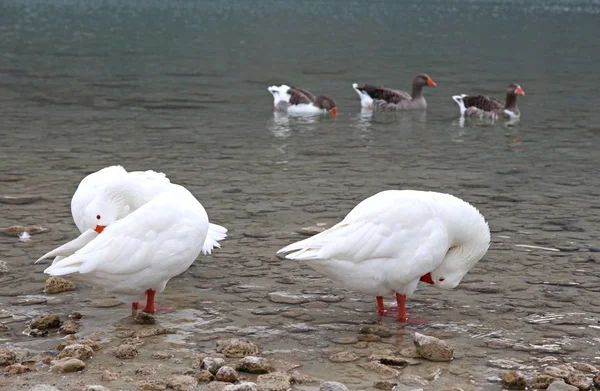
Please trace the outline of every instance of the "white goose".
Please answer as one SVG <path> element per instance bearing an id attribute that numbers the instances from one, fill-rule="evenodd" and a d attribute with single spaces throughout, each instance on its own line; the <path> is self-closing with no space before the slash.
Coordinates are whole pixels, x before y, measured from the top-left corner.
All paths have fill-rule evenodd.
<path id="1" fill-rule="evenodd" d="M 56 261 L 43 272 L 55 276 L 78 272 L 84 279 L 108 292 L 127 295 L 148 296 L 144 312 L 155 313 L 154 298 L 156 292 L 162 292 L 171 278 L 184 272 L 194 261 L 201 251 L 209 254 L 213 247 L 219 247 L 218 241 L 225 237 L 226 228 L 208 222 L 208 217 L 203 207 L 186 188 L 173 184 L 165 184 L 161 186 L 139 186 L 145 179 L 122 177 L 100 188 L 97 195 L 89 202 L 83 217 L 86 226 L 95 224 L 94 230 L 85 231 L 80 237 L 46 254 L 38 260 L 58 255 L 67 257 Z M 138 306 L 138 302 L 132 302 L 132 312 L 134 316 Z"/>
<path id="2" fill-rule="evenodd" d="M 398 319 L 403 322 L 407 320 L 405 307 L 406 297 L 412 294 L 420 280 L 444 289 L 456 288 L 466 273 L 486 254 L 490 241 L 490 233 L 488 225 L 475 207 L 449 194 L 408 190 L 390 190 L 381 192 L 361 202 L 339 223 L 327 230 L 312 237 L 295 243 L 281 249 L 277 253 L 290 253 L 285 258 L 306 261 L 311 267 L 348 288 L 365 294 L 377 296 L 378 313 L 384 314 L 383 296 L 395 293 L 398 305 Z"/>

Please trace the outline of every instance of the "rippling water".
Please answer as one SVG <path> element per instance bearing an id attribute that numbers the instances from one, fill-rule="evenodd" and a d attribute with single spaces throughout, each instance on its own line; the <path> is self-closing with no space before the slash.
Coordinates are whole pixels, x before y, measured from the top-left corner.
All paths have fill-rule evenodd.
<path id="1" fill-rule="evenodd" d="M 80 309 L 95 321 L 88 330 L 105 327 L 127 316 L 127 306 L 103 310 L 88 306 L 95 293 L 85 286 L 43 306 L 7 305 L 13 296 L 42 293 L 43 265 L 31 265 L 41 254 L 77 235 L 68 206 L 78 181 L 88 173 L 114 163 L 130 169 L 155 169 L 189 188 L 204 204 L 212 220 L 230 228 L 230 237 L 213 257 L 203 257 L 184 275 L 172 281 L 162 297 L 181 308 L 214 311 L 231 326 L 226 332 L 255 337 L 270 349 L 291 348 L 308 373 L 365 388 L 373 379 L 358 379 L 349 365 L 322 364 L 332 337 L 356 331 L 346 323 L 373 321 L 373 299 L 334 287 L 307 267 L 273 257 L 274 251 L 300 237 L 293 231 L 303 226 L 339 221 L 358 201 L 386 188 L 409 188 L 449 192 L 477 205 L 491 223 L 493 246 L 456 291 L 440 292 L 424 286 L 416 294 L 409 311 L 435 321 L 424 331 L 445 330 L 462 357 L 444 372 L 471 377 L 479 390 L 494 373 L 484 367 L 487 359 L 557 355 L 561 360 L 600 361 L 596 324 L 599 316 L 600 239 L 597 231 L 600 207 L 600 117 L 597 106 L 599 52 L 597 48 L 599 1 L 295 1 L 156 1 L 141 2 L 51 1 L 5 1 L 0 6 L 0 195 L 35 195 L 43 198 L 27 205 L 0 204 L 0 226 L 38 224 L 51 229 L 27 242 L 1 235 L 1 257 L 11 270 L 0 277 L 0 303 L 14 314 L 6 340 L 22 341 L 23 318 L 50 311 Z M 439 85 L 425 90 L 428 112 L 373 115 L 362 111 L 351 83 L 373 83 L 409 90 L 414 74 L 426 71 Z M 459 93 L 483 93 L 500 98 L 510 82 L 520 83 L 527 95 L 518 99 L 523 119 L 515 126 L 458 123 L 458 109 L 450 97 Z M 267 86 L 283 82 L 333 97 L 338 103 L 338 116 L 309 118 L 274 114 Z M 290 316 L 252 315 L 258 308 L 278 307 L 265 297 L 269 291 L 301 292 L 304 288 L 344 295 L 344 300 L 324 308 L 302 308 L 314 330 L 292 331 L 301 321 Z M 213 345 L 190 334 L 199 348 Z M 97 324 L 100 310 L 108 323 Z M 438 384 L 453 383 L 443 374 Z"/>

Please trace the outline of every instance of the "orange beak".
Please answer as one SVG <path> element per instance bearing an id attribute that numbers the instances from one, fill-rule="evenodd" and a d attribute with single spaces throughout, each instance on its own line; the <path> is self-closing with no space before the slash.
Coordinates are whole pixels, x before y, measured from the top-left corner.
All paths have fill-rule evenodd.
<path id="1" fill-rule="evenodd" d="M 428 86 L 432 86 L 435 87 L 436 85 L 436 83 L 430 78 L 427 79 L 427 84 Z"/>
<path id="2" fill-rule="evenodd" d="M 330 113 L 334 116 L 338 115 L 337 114 L 337 108 L 334 108 L 330 110 Z"/>
<path id="3" fill-rule="evenodd" d="M 516 94 L 519 95 L 525 95 L 525 93 L 519 85 L 515 91 Z"/>
<path id="4" fill-rule="evenodd" d="M 434 282 L 430 273 L 426 273 L 428 274 L 422 276 L 420 279 L 421 282 L 423 282 L 434 285 Z"/>
<path id="5" fill-rule="evenodd" d="M 98 225 L 95 227 L 95 231 L 99 234 L 103 232 L 103 230 L 107 227 L 105 226 Z"/>

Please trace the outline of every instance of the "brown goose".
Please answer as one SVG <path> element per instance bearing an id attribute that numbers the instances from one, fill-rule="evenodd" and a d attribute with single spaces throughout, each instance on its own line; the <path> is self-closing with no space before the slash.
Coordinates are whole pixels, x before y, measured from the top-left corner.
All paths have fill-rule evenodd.
<path id="1" fill-rule="evenodd" d="M 361 107 L 369 109 L 399 110 L 412 109 L 427 109 L 427 104 L 422 92 L 422 88 L 426 86 L 431 86 L 435 87 L 436 83 L 426 74 L 419 74 L 413 79 L 412 96 L 403 91 L 397 90 L 366 84 L 360 87 L 354 82 L 353 87 L 358 94 L 361 100 Z"/>
<path id="2" fill-rule="evenodd" d="M 474 96 L 462 95 L 456 95 L 451 98 L 459 105 L 461 116 L 466 117 L 471 117 L 483 119 L 490 119 L 494 120 L 499 118 L 512 119 L 520 118 L 520 112 L 517 103 L 517 95 L 526 95 L 519 84 L 512 83 L 506 88 L 506 97 L 504 103 L 497 99 L 481 95 Z"/>
<path id="3" fill-rule="evenodd" d="M 324 95 L 315 96 L 307 90 L 295 87 L 290 87 L 286 85 L 272 86 L 268 88 L 269 92 L 273 95 L 274 101 L 274 110 L 292 113 L 306 113 L 311 114 L 326 113 L 330 113 L 335 116 L 337 113 L 337 107 L 335 101 L 329 97 Z"/>

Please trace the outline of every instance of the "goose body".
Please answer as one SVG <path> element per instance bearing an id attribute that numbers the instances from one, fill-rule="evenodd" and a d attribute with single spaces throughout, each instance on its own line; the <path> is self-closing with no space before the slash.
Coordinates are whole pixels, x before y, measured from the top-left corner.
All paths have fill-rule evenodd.
<path id="1" fill-rule="evenodd" d="M 389 110 L 403 110 L 418 109 L 423 110 L 427 108 L 427 103 L 422 92 L 422 88 L 426 86 L 431 86 L 435 87 L 436 83 L 428 76 L 424 74 L 419 74 L 413 79 L 412 95 L 400 90 L 396 90 L 388 88 L 366 84 L 360 86 L 355 83 L 352 86 L 359 96 L 361 100 L 361 106 L 368 109 Z"/>
<path id="2" fill-rule="evenodd" d="M 293 114 L 323 114 L 330 113 L 335 116 L 337 113 L 337 105 L 330 97 L 323 95 L 315 96 L 307 90 L 295 87 L 290 87 L 285 84 L 280 86 L 272 86 L 267 89 L 273 95 L 274 101 L 274 110 L 278 112 L 285 112 Z"/>
<path id="3" fill-rule="evenodd" d="M 507 87 L 505 101 L 504 103 L 497 99 L 482 95 L 471 96 L 464 94 L 452 96 L 453 100 L 458 104 L 460 111 L 461 117 L 466 117 L 495 120 L 500 118 L 507 119 L 516 119 L 520 118 L 520 111 L 517 105 L 517 96 L 525 94 L 520 85 L 512 83 Z"/>
<path id="4" fill-rule="evenodd" d="M 456 287 L 464 276 L 486 253 L 490 242 L 489 228 L 482 215 L 471 205 L 449 194 L 408 190 L 387 190 L 379 193 L 361 202 L 339 223 L 327 230 L 312 237 L 282 248 L 278 253 L 288 253 L 287 259 L 304 261 L 310 266 L 346 288 L 378 297 L 379 311 L 383 311 L 380 297 L 396 293 L 399 304 L 399 319 L 405 320 L 406 316 L 400 307 L 400 300 L 413 294 L 419 281 L 428 282 L 440 288 L 449 289 Z"/>
<path id="5" fill-rule="evenodd" d="M 46 254 L 37 261 L 54 256 L 64 257 L 55 260 L 43 273 L 55 276 L 78 273 L 79 277 L 107 292 L 131 296 L 148 295 L 145 312 L 154 312 L 154 293 L 162 292 L 171 278 L 186 271 L 201 252 L 210 253 L 213 247 L 219 247 L 218 241 L 225 238 L 227 229 L 209 222 L 207 214 L 200 202 L 184 187 L 169 183 L 156 187 L 139 185 L 146 180 L 141 178 L 122 177 L 102 186 L 86 208 L 84 219 L 86 226 L 95 225 L 94 229 L 88 229 L 76 239 Z M 137 310 L 137 301 L 132 308 Z"/>

